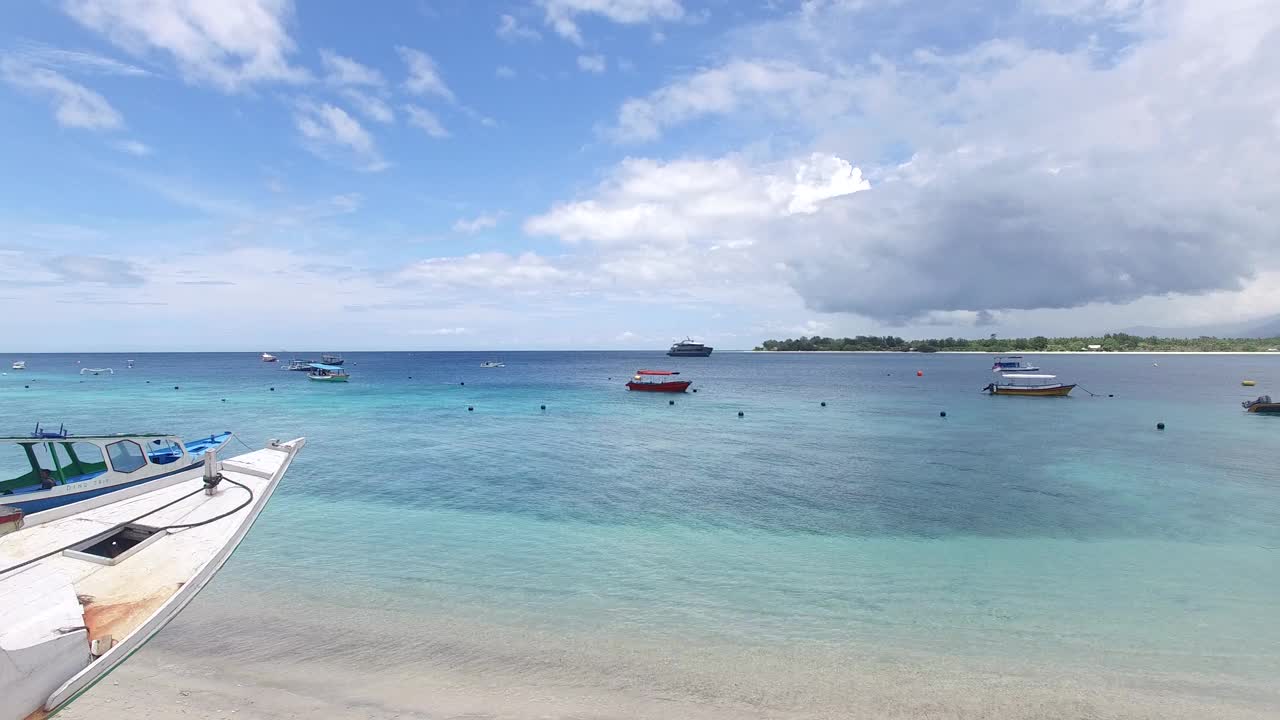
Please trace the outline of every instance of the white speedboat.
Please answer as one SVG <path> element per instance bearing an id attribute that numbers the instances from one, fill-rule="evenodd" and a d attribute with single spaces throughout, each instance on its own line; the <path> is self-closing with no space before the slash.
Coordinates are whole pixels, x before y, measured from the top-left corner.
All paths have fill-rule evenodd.
<path id="1" fill-rule="evenodd" d="M 261 354 L 261 361 L 268 363 L 274 363 L 278 361 L 277 357 L 271 354 L 265 352 Z"/>
<path id="2" fill-rule="evenodd" d="M 16 361 L 11 364 L 11 369 L 16 370 L 25 370 L 26 366 L 25 361 Z"/>
<path id="3" fill-rule="evenodd" d="M 0 719 L 43 718 L 62 709 L 80 693 L 107 674 L 174 618 L 217 573 L 265 506 L 306 439 L 272 443 L 265 448 L 219 462 L 211 453 L 202 465 L 142 494 L 123 499 L 113 494 L 70 505 L 26 519 L 25 526 L 0 537 Z"/>
<path id="4" fill-rule="evenodd" d="M 501 368 L 505 367 L 505 364 L 500 362 L 494 361 L 481 362 L 480 367 L 483 368 Z"/>

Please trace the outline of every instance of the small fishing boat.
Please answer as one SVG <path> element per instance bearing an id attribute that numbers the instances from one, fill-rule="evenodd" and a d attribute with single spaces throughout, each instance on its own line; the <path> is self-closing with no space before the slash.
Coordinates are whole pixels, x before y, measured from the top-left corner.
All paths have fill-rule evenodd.
<path id="1" fill-rule="evenodd" d="M 271 354 L 265 352 L 261 354 L 261 361 L 267 363 L 273 363 L 278 362 L 278 358 Z"/>
<path id="2" fill-rule="evenodd" d="M 1056 375 L 1026 374 L 1006 374 L 1001 377 L 1002 382 L 1008 380 L 1015 382 L 1004 384 L 991 383 L 982 390 L 993 395 L 1005 395 L 1035 397 L 1066 397 L 1077 384 L 1066 384 L 1054 382 Z"/>
<path id="3" fill-rule="evenodd" d="M 480 367 L 483 368 L 501 368 L 505 367 L 505 363 L 494 361 L 481 362 Z"/>
<path id="4" fill-rule="evenodd" d="M 341 382 L 345 383 L 349 380 L 349 376 L 344 369 L 338 366 L 319 363 L 312 363 L 310 366 L 311 369 L 308 375 L 308 379 L 313 381 L 330 382 Z"/>
<path id="5" fill-rule="evenodd" d="M 681 374 L 677 371 L 649 370 L 642 369 L 637 371 L 633 378 L 625 385 L 630 391 L 684 393 L 692 383 L 684 380 L 672 380 L 668 378 Z"/>
<path id="6" fill-rule="evenodd" d="M 997 356 L 992 367 L 992 372 L 1007 373 L 1034 372 L 1040 371 L 1040 367 L 1024 362 L 1022 356 Z"/>
<path id="7" fill-rule="evenodd" d="M 11 364 L 11 369 L 16 370 L 26 370 L 26 365 L 25 361 L 16 361 Z"/>
<path id="8" fill-rule="evenodd" d="M 315 362 L 314 360 L 298 359 L 292 359 L 284 369 L 288 371 L 310 372 L 312 368 L 311 367 Z"/>
<path id="9" fill-rule="evenodd" d="M 1280 403 L 1273 402 L 1269 395 L 1263 395 L 1254 400 L 1244 401 L 1241 403 L 1247 413 L 1268 414 L 1280 414 Z"/>
<path id="10" fill-rule="evenodd" d="M 262 449 L 221 461 L 210 452 L 202 465 L 182 473 L 175 481 L 126 498 L 113 493 L 25 519 L 25 526 L 0 537 L 0 720 L 41 720 L 58 711 L 125 660 L 166 625 L 208 584 L 249 531 L 306 440 L 300 438 L 284 443 L 275 440 Z"/>
<path id="11" fill-rule="evenodd" d="M 111 368 L 82 368 L 80 371 L 80 375 L 92 374 L 96 376 L 104 373 L 114 375 L 114 370 Z"/>
<path id="12" fill-rule="evenodd" d="M 206 453 L 217 451 L 231 439 L 231 432 L 223 432 L 184 443 L 178 436 L 154 434 L 125 434 L 84 436 L 72 435 L 62 428 L 55 432 L 45 431 L 38 426 L 31 436 L 0 438 L 0 450 L 19 466 L 26 465 L 27 471 L 0 481 L 0 504 L 14 507 L 30 515 L 102 495 L 130 490 L 142 491 L 144 485 L 180 474 L 199 465 Z"/>
<path id="13" fill-rule="evenodd" d="M 321 359 L 321 363 L 336 366 L 342 366 L 346 360 L 339 354 L 322 354 Z"/>

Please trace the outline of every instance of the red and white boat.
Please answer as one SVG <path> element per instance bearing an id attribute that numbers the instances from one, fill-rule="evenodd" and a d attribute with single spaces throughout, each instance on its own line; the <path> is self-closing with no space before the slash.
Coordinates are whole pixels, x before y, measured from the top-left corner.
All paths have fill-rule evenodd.
<path id="1" fill-rule="evenodd" d="M 634 391 L 683 393 L 691 385 L 691 381 L 669 379 L 673 376 L 679 375 L 678 371 L 649 370 L 637 370 L 635 375 L 626 385 L 629 390 Z"/>

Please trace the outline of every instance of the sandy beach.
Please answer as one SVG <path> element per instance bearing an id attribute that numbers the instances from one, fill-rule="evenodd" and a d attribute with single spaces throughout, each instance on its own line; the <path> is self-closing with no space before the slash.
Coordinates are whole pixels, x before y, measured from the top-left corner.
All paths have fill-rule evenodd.
<path id="1" fill-rule="evenodd" d="M 414 672 L 410 667 L 369 676 L 357 669 L 304 664 L 290 666 L 247 664 L 231 666 L 210 657 L 194 658 L 150 647 L 74 703 L 61 717 L 71 720 L 123 720 L 143 717 L 208 719 L 279 720 L 314 718 L 387 720 L 413 718 L 428 720 L 640 719 L 695 718 L 699 720 L 861 718 L 908 720 L 975 718 L 1037 719 L 1120 718 L 1155 720 L 1215 718 L 1249 720 L 1274 719 L 1276 694 L 1251 696 L 1240 687 L 1171 677 L 1168 684 L 1141 684 L 1121 676 L 1045 676 L 1031 668 L 1016 674 L 945 671 L 925 665 L 814 670 L 814 683 L 834 682 L 847 702 L 802 707 L 793 701 L 792 688 L 764 688 L 745 683 L 731 688 L 700 687 L 693 697 L 626 686 L 591 688 L 472 673 Z"/>

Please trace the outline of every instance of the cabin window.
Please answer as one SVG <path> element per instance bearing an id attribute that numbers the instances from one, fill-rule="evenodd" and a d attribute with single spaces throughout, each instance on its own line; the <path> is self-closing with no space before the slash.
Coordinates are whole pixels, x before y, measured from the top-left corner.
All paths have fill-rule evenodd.
<path id="1" fill-rule="evenodd" d="M 158 439 L 152 441 L 148 446 L 148 455 L 152 463 L 161 465 L 175 462 L 182 458 L 183 452 L 182 447 L 172 440 L 166 439 Z"/>
<path id="2" fill-rule="evenodd" d="M 107 445 L 107 449 L 112 468 L 117 472 L 126 473 L 131 473 L 145 466 L 146 460 L 141 447 L 135 442 L 129 440 L 125 440 Z"/>
<path id="3" fill-rule="evenodd" d="M 0 445 L 0 495 L 11 494 L 14 490 L 37 484 L 38 480 L 23 445 L 17 444 Z"/>

